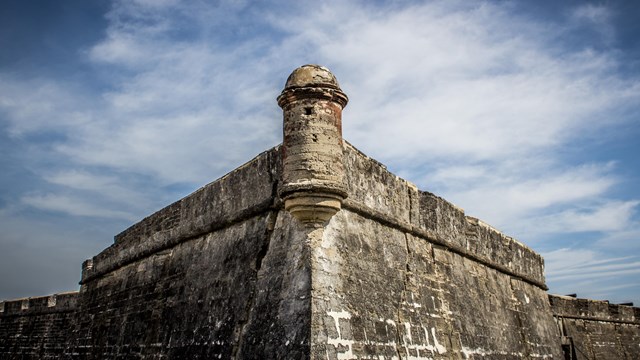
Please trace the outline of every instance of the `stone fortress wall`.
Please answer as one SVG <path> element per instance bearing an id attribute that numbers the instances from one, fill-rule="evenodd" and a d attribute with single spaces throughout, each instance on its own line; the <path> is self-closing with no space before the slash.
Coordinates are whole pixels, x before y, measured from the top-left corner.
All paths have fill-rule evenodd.
<path id="1" fill-rule="evenodd" d="M 627 359 L 638 358 L 640 353 L 640 308 L 625 305 L 611 304 L 606 301 L 601 301 L 585 299 L 579 299 L 567 296 L 549 295 L 552 311 L 561 335 L 563 349 L 575 359 Z"/>
<path id="2" fill-rule="evenodd" d="M 64 353 L 71 334 L 70 329 L 74 326 L 77 307 L 78 292 L 70 292 L 47 296 L 27 298 L 0 302 L 0 359 L 57 359 Z"/>
<path id="3" fill-rule="evenodd" d="M 512 358 L 561 357 L 560 346 L 556 344 L 558 337 L 545 292 L 542 258 L 523 245 L 473 218 L 466 217 L 461 209 L 432 194 L 419 191 L 410 183 L 393 175 L 381 165 L 348 145 L 345 149 L 346 174 L 349 191 L 342 210 L 330 221 L 314 251 L 312 283 L 316 283 L 312 321 L 318 324 L 312 349 L 318 359 L 329 353 L 329 358 L 366 358 L 382 355 L 386 358 L 419 359 Z"/>
<path id="4" fill-rule="evenodd" d="M 28 359 L 51 358 L 84 359 L 507 359 L 536 358 L 575 359 L 635 359 L 640 357 L 638 308 L 546 295 L 543 259 L 535 252 L 439 197 L 419 190 L 341 139 L 341 112 L 348 100 L 331 73 L 319 66 L 303 66 L 292 73 L 278 101 L 284 112 L 284 143 L 267 151 L 218 180 L 146 218 L 115 237 L 114 244 L 83 264 L 80 292 L 0 303 L 0 359 Z"/>

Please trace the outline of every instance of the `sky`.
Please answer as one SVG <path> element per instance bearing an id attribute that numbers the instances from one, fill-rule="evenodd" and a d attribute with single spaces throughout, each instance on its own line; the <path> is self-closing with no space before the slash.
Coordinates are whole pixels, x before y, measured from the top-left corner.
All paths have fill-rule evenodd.
<path id="1" fill-rule="evenodd" d="M 82 262 L 112 244 L 114 236 L 142 218 L 207 184 L 281 141 L 282 112 L 275 101 L 292 69 L 307 63 L 327 65 L 351 100 L 343 112 L 344 139 L 422 189 L 435 193 L 544 255 L 549 292 L 640 305 L 640 22 L 640 3 L 633 1 L 308 1 L 100 0 L 2 0 L 0 10 L 0 300 L 77 290 Z"/>

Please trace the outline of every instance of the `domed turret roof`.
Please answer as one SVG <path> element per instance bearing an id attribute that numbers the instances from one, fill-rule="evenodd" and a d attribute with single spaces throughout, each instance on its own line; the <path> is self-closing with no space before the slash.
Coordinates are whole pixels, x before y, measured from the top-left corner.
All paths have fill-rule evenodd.
<path id="1" fill-rule="evenodd" d="M 335 76 L 325 67 L 318 65 L 307 64 L 309 65 L 304 65 L 294 70 L 288 78 L 284 89 L 306 87 L 327 87 L 336 89 L 340 89 L 339 85 Z"/>

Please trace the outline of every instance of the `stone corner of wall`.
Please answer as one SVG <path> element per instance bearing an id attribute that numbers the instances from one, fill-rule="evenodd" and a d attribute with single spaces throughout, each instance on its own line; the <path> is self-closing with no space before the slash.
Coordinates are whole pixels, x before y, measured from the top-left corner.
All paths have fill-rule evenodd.
<path id="1" fill-rule="evenodd" d="M 185 205 L 196 205 L 201 198 L 219 195 L 221 197 L 234 195 L 227 192 L 221 193 L 218 188 L 220 184 L 250 188 L 254 185 L 251 181 L 256 182 L 256 178 L 249 178 L 250 183 L 242 183 L 236 178 L 245 178 L 247 172 L 252 173 L 258 171 L 255 167 L 262 167 L 266 165 L 271 173 L 276 173 L 280 172 L 279 166 L 279 161 L 274 161 L 273 156 L 279 159 L 281 143 L 279 144 L 255 156 L 255 157 L 217 179 L 199 188 L 185 197 L 161 209 L 146 217 L 114 236 L 114 243 L 122 243 L 138 237 L 141 235 L 149 235 L 155 232 L 164 230 L 176 226 L 178 221 L 191 220 L 194 219 L 184 219 L 184 216 L 179 216 Z M 258 188 L 253 200 L 265 200 L 259 197 L 266 194 L 257 191 L 264 190 Z M 272 196 L 271 191 L 265 196 Z M 215 214 L 224 216 L 226 214 Z"/>
<path id="2" fill-rule="evenodd" d="M 261 153 L 242 165 L 216 180 L 204 186 L 187 196 L 154 213 L 115 236 L 113 244 L 83 264 L 81 284 L 138 259 L 148 256 L 186 240 L 218 229 L 274 206 L 277 191 L 274 187 L 280 182 L 281 172 L 281 144 Z"/>

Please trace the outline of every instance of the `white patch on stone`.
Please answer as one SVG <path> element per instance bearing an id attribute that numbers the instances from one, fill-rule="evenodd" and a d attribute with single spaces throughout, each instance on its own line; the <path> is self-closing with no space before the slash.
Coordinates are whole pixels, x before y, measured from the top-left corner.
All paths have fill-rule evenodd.
<path id="1" fill-rule="evenodd" d="M 410 345 L 411 344 L 413 343 L 411 332 L 411 326 L 409 322 L 405 322 L 403 323 L 404 325 L 406 334 L 405 337 L 405 342 L 408 341 Z"/>
<path id="2" fill-rule="evenodd" d="M 477 348 L 473 349 L 462 346 L 461 350 L 467 360 L 470 355 L 479 355 L 482 357 L 486 356 L 491 357 L 494 355 L 499 355 L 502 357 L 507 356 L 519 358 L 523 358 L 524 354 L 517 352 L 511 353 L 504 351 L 494 351 L 488 350 L 481 348 Z"/>
<path id="3" fill-rule="evenodd" d="M 431 330 L 433 336 L 434 344 L 436 350 L 439 354 L 443 354 L 447 351 L 445 347 L 440 344 L 439 343 L 436 336 L 435 330 L 436 329 L 432 327 Z"/>
<path id="4" fill-rule="evenodd" d="M 334 322 L 338 336 L 338 339 L 341 339 L 341 333 L 339 323 L 339 319 L 351 319 L 351 315 L 347 312 L 343 310 L 338 312 L 332 311 L 328 311 L 327 314 L 328 315 L 334 319 Z"/>
<path id="5" fill-rule="evenodd" d="M 411 302 L 407 301 L 405 301 L 406 304 L 413 307 L 414 308 L 421 308 L 422 306 L 422 305 L 416 302 L 414 298 L 414 294 L 412 292 L 411 295 Z"/>
<path id="6" fill-rule="evenodd" d="M 345 346 L 349 349 L 343 353 L 337 353 L 337 359 L 356 359 L 356 358 L 352 351 L 353 340 L 342 339 L 342 337 L 339 322 L 340 319 L 351 319 L 351 314 L 343 310 L 340 311 L 327 311 L 327 315 L 328 315 L 334 319 L 337 334 L 337 338 L 327 338 L 327 344 L 333 345 L 337 350 L 338 346 Z"/>

